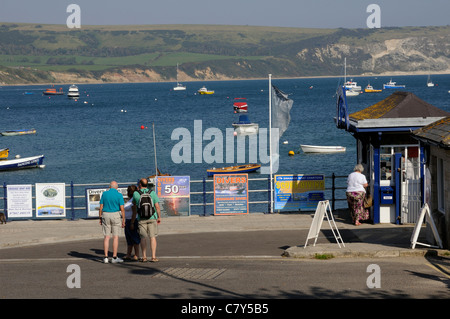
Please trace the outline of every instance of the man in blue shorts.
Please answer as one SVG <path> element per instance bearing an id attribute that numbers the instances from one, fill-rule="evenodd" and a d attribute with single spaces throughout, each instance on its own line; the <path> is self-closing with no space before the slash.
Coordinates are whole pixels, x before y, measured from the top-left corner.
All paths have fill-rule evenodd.
<path id="1" fill-rule="evenodd" d="M 109 262 L 108 255 L 110 236 L 111 233 L 113 237 L 113 256 L 112 263 L 122 262 L 123 260 L 117 257 L 117 254 L 119 242 L 119 233 L 121 228 L 124 228 L 125 224 L 124 200 L 122 194 L 117 190 L 118 186 L 117 182 L 113 181 L 110 184 L 110 189 L 102 194 L 100 201 L 99 217 L 104 236 L 104 252 L 105 256 L 103 260 L 105 264 Z"/>

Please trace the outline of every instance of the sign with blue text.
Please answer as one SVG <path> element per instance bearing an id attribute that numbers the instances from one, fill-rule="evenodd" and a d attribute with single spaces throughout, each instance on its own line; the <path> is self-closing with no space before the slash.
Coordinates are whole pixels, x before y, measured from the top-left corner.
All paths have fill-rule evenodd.
<path id="1" fill-rule="evenodd" d="M 318 203 L 324 199 L 325 179 L 324 175 L 315 174 L 315 175 L 297 174 L 299 175 L 274 175 L 274 210 L 294 211 L 304 209 L 306 210 L 311 209 L 316 209 Z"/>

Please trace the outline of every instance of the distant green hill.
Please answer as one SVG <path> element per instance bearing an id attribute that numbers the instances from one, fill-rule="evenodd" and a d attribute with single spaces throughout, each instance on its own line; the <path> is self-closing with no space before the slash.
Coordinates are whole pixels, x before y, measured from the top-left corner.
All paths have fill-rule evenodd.
<path id="1" fill-rule="evenodd" d="M 98 82 L 173 81 L 176 76 L 176 66 L 179 62 L 180 80 L 244 79 L 266 77 L 270 73 L 277 77 L 288 77 L 342 75 L 343 59 L 347 57 L 348 73 L 353 75 L 366 74 L 436 72 L 450 72 L 450 27 L 422 27 L 363 29 L 316 29 L 240 26 L 202 25 L 141 25 L 119 26 L 83 26 L 79 29 L 70 29 L 63 25 L 16 24 L 0 22 L 0 82 L 5 84 L 55 82 Z"/>

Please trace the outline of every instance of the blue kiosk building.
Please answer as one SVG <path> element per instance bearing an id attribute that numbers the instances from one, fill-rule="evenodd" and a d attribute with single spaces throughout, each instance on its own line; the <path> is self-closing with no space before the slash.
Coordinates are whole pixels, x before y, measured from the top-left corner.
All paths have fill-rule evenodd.
<path id="1" fill-rule="evenodd" d="M 423 189 L 424 185 L 423 181 L 425 160 L 426 156 L 424 148 L 414 136 L 412 132 L 450 115 L 449 113 L 434 106 L 422 100 L 412 93 L 400 91 L 395 92 L 383 100 L 362 110 L 349 114 L 345 92 L 340 86 L 338 93 L 336 108 L 336 124 L 338 128 L 343 129 L 352 134 L 356 141 L 357 151 L 357 163 L 364 165 L 364 172 L 369 182 L 369 190 L 373 197 L 373 205 L 371 209 L 371 216 L 374 223 L 415 223 L 418 219 L 423 202 Z"/>

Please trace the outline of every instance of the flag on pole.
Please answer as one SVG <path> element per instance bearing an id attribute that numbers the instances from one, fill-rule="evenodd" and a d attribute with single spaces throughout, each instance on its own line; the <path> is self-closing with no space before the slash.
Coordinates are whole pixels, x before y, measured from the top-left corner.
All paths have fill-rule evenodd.
<path id="1" fill-rule="evenodd" d="M 279 128 L 279 137 L 281 137 L 288 127 L 290 122 L 290 111 L 293 105 L 293 100 L 289 99 L 287 94 L 283 92 L 273 85 L 272 86 L 272 128 Z"/>

